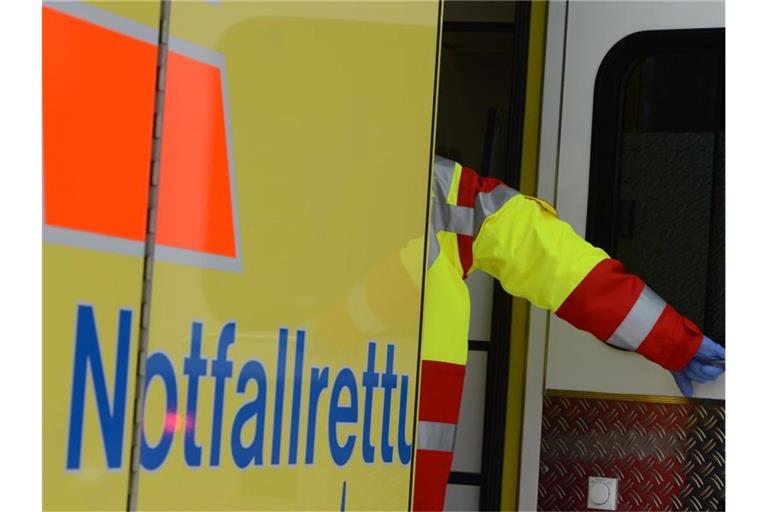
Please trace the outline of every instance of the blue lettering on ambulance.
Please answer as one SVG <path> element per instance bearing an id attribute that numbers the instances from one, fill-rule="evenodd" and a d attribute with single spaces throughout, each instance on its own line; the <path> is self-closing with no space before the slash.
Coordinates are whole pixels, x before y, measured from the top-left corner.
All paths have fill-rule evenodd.
<path id="1" fill-rule="evenodd" d="M 401 376 L 398 433 L 398 453 L 401 464 L 405 465 L 410 463 L 412 455 L 412 444 L 407 443 L 406 428 L 408 400 L 408 376 L 406 375 Z"/>
<path id="2" fill-rule="evenodd" d="M 242 367 L 237 384 L 237 394 L 244 394 L 249 381 L 253 380 L 256 384 L 256 398 L 242 405 L 236 414 L 233 423 L 230 441 L 233 460 L 238 467 L 243 469 L 252 464 L 258 466 L 263 465 L 264 428 L 265 421 L 267 383 L 266 373 L 262 364 L 255 360 L 249 360 Z M 256 422 L 254 439 L 248 446 L 242 445 L 242 430 L 245 423 L 254 417 Z"/>
<path id="3" fill-rule="evenodd" d="M 145 396 L 145 403 L 152 380 L 157 376 L 161 379 L 165 387 L 166 401 L 166 410 L 163 418 L 162 435 L 157 445 L 151 446 L 146 440 L 144 427 L 142 427 L 140 455 L 140 462 L 143 468 L 152 471 L 160 467 L 164 462 L 171 448 L 178 418 L 177 411 L 177 385 L 173 366 L 169 357 L 161 352 L 154 352 L 148 357 L 146 367 L 146 374 L 144 386 Z"/>
<path id="4" fill-rule="evenodd" d="M 232 362 L 227 359 L 228 347 L 235 343 L 235 331 L 236 325 L 233 321 L 224 325 L 220 333 L 216 360 L 211 363 L 211 373 L 215 380 L 214 397 L 214 406 L 211 443 L 210 462 L 210 467 L 217 467 L 220 462 L 220 454 L 222 423 L 222 419 L 225 396 L 225 381 L 232 376 Z"/>
<path id="5" fill-rule="evenodd" d="M 310 465 L 314 463 L 318 412 L 323 393 L 331 386 L 328 408 L 328 448 L 332 459 L 337 466 L 345 466 L 353 455 L 359 433 L 362 460 L 367 464 L 375 463 L 373 411 L 377 388 L 383 388 L 383 403 L 380 444 L 381 462 L 393 463 L 395 446 L 390 439 L 393 393 L 399 384 L 399 419 L 397 431 L 397 449 L 400 462 L 405 466 L 412 461 L 412 444 L 408 443 L 409 376 L 394 373 L 395 345 L 387 344 L 385 370 L 376 371 L 376 341 L 369 341 L 366 365 L 360 381 L 364 400 L 362 412 L 358 410 L 358 381 L 352 368 L 342 368 L 330 384 L 330 367 L 312 367 L 308 377 L 309 385 L 304 463 Z M 203 447 L 196 440 L 199 407 L 200 387 L 212 381 L 213 393 L 210 453 L 209 466 L 215 468 L 221 464 L 221 444 L 228 379 L 233 378 L 233 364 L 227 354 L 236 341 L 236 322 L 224 324 L 219 334 L 217 351 L 208 371 L 208 359 L 202 356 L 203 322 L 196 321 L 191 324 L 189 354 L 183 358 L 182 373 L 188 380 L 185 412 L 180 415 L 177 377 L 172 360 L 165 353 L 157 351 L 148 355 L 144 385 L 145 397 L 157 392 L 160 385 L 164 387 L 166 400 L 161 435 L 154 445 L 149 442 L 142 424 L 140 452 L 140 465 L 150 471 L 159 469 L 168 458 L 180 420 L 184 417 L 184 461 L 188 467 L 201 467 Z M 81 468 L 81 458 L 87 383 L 90 373 L 104 451 L 108 469 L 122 468 L 122 450 L 124 443 L 128 368 L 130 357 L 132 310 L 119 310 L 113 387 L 111 398 L 107 386 L 93 306 L 79 304 L 77 311 L 66 467 L 73 471 Z M 259 360 L 248 360 L 239 370 L 235 393 L 245 395 L 250 381 L 255 383 L 255 392 L 251 400 L 241 405 L 232 419 L 230 449 L 233 462 L 241 469 L 264 465 L 264 447 L 268 378 L 264 365 Z M 296 330 L 293 375 L 286 376 L 289 329 L 281 328 L 278 335 L 272 437 L 271 465 L 280 465 L 280 459 L 285 383 L 289 377 L 292 383 L 291 416 L 288 464 L 296 465 L 298 458 L 301 423 L 306 331 Z M 255 427 L 252 440 L 243 440 L 243 430 L 252 419 Z M 343 425 L 356 426 L 361 423 L 361 427 L 346 430 L 346 437 L 338 432 Z M 153 416 L 144 415 L 145 422 Z"/>
<path id="6" fill-rule="evenodd" d="M 317 411 L 320 395 L 328 386 L 329 367 L 321 368 L 312 368 L 310 379 L 310 390 L 307 433 L 305 457 L 305 464 L 310 465 L 314 463 L 314 453 L 316 426 Z"/>
<path id="7" fill-rule="evenodd" d="M 332 389 L 328 422 L 329 444 L 332 458 L 338 466 L 344 466 L 349 460 L 353 451 L 357 435 L 349 434 L 347 440 L 343 445 L 339 443 L 337 428 L 338 423 L 357 423 L 358 416 L 357 386 L 355 376 L 351 369 L 343 368 L 337 376 Z M 340 403 L 341 392 L 345 387 L 348 391 L 350 396 L 350 404 L 345 406 Z"/>
<path id="8" fill-rule="evenodd" d="M 196 442 L 195 436 L 198 400 L 199 378 L 207 374 L 207 359 L 201 357 L 201 339 L 203 326 L 201 322 L 193 322 L 189 356 L 184 358 L 183 367 L 183 372 L 188 378 L 188 389 L 185 422 L 184 447 L 184 455 L 186 464 L 191 467 L 200 467 L 202 448 Z"/>
<path id="9" fill-rule="evenodd" d="M 362 385 L 365 389 L 363 426 L 362 443 L 362 456 L 365 463 L 374 463 L 375 449 L 370 440 L 371 419 L 373 399 L 373 392 L 379 385 L 379 375 L 375 370 L 375 363 L 376 343 L 369 341 L 368 348 L 367 370 L 363 372 Z"/>
<path id="10" fill-rule="evenodd" d="M 384 397 L 381 433 L 381 455 L 383 463 L 391 463 L 393 459 L 393 448 L 389 441 L 390 412 L 391 408 L 391 398 L 392 392 L 397 385 L 397 375 L 393 373 L 394 357 L 395 346 L 391 344 L 387 344 L 386 369 L 382 376 L 382 381 L 381 386 L 384 390 Z"/>
<path id="11" fill-rule="evenodd" d="M 94 392 L 108 469 L 119 469 L 122 465 L 122 453 L 125 418 L 127 379 L 131 332 L 132 311 L 125 309 L 119 310 L 116 356 L 112 404 L 111 408 L 106 384 L 93 306 L 89 305 L 78 305 L 77 310 L 73 373 L 68 436 L 66 468 L 70 470 L 79 470 L 81 462 L 87 367 L 90 366 Z"/>
<path id="12" fill-rule="evenodd" d="M 282 420 L 283 405 L 285 378 L 286 352 L 288 333 L 288 328 L 280 328 L 279 332 L 278 353 L 276 390 L 274 414 L 274 423 L 272 443 L 271 462 L 272 465 L 279 465 L 280 461 L 281 442 Z"/>
<path id="13" fill-rule="evenodd" d="M 305 330 L 297 330 L 296 337 L 296 346 L 295 363 L 293 379 L 294 380 L 293 387 L 292 410 L 290 437 L 289 455 L 288 462 L 291 465 L 295 465 L 297 461 L 298 441 L 300 421 L 303 366 L 305 339 Z"/>

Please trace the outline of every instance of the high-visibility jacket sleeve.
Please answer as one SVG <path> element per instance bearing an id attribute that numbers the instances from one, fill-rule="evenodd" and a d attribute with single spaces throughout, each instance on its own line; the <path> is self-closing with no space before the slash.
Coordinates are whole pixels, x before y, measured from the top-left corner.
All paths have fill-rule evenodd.
<path id="1" fill-rule="evenodd" d="M 625 271 L 621 263 L 579 237 L 569 225 L 557 218 L 554 209 L 542 201 L 516 193 L 494 211 L 487 211 L 472 244 L 472 268 L 478 268 L 494 276 L 510 294 L 526 298 L 537 306 L 550 310 L 573 325 L 618 348 L 634 351 L 670 370 L 680 371 L 692 358 L 702 341 L 702 335 L 698 327 L 681 315 L 650 289 L 640 278 Z M 474 177 L 476 195 L 506 186 L 496 180 Z M 475 171 L 464 168 L 462 174 Z"/>

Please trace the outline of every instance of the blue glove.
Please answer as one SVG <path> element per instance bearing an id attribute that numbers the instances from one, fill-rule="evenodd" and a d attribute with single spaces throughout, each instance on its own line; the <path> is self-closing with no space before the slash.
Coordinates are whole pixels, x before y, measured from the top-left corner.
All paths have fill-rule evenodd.
<path id="1" fill-rule="evenodd" d="M 698 350 L 687 366 L 683 368 L 681 372 L 672 372 L 673 377 L 682 394 L 687 397 L 691 397 L 693 393 L 693 388 L 692 381 L 697 382 L 704 383 L 715 380 L 725 371 L 725 348 L 713 341 L 705 335 Z"/>

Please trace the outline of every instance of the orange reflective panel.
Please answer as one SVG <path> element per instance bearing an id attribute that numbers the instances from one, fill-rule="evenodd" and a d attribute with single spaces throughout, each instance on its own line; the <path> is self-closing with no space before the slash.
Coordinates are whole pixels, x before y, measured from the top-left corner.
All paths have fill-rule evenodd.
<path id="1" fill-rule="evenodd" d="M 154 76 L 157 51 L 154 45 L 48 8 L 43 8 L 43 136 L 45 221 L 47 225 L 141 241 L 146 228 L 146 210 L 149 166 L 151 154 L 154 95 Z"/>
<path id="2" fill-rule="evenodd" d="M 236 250 L 227 145 L 221 74 L 219 67 L 173 52 L 169 52 L 164 114 L 158 218 L 158 242 L 164 245 L 235 258 Z"/>
<path id="3" fill-rule="evenodd" d="M 155 93 L 156 45 L 46 7 L 43 14 L 44 43 L 43 48 L 44 184 L 46 225 L 143 242 L 145 232 Z M 170 50 L 169 55 L 164 112 L 157 236 L 159 245 L 236 258 L 236 249 L 222 74 L 219 66 Z"/>

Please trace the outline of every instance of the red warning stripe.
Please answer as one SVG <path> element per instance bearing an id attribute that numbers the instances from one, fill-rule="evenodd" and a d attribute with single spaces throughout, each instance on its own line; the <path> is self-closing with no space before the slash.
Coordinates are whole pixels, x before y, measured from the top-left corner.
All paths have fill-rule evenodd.
<path id="1" fill-rule="evenodd" d="M 157 45 L 44 6 L 43 14 L 43 112 L 45 225 L 143 242 L 146 226 L 148 185 L 151 156 Z M 231 257 L 236 257 L 236 249 L 221 72 L 218 66 L 190 58 L 175 52 L 169 52 L 163 131 L 157 243 L 166 246 Z"/>
<path id="2" fill-rule="evenodd" d="M 558 316 L 578 328 L 589 332 L 601 340 L 606 341 L 626 317 L 646 284 L 636 276 L 626 273 L 621 262 L 614 259 L 605 259 L 598 263 L 571 292 L 556 312 Z"/>
<path id="3" fill-rule="evenodd" d="M 423 360 L 420 367 L 422 371 L 418 419 L 427 421 L 456 424 L 458 423 L 465 371 L 465 366 L 456 364 L 437 361 Z"/>
<path id="4" fill-rule="evenodd" d="M 413 505 L 413 511 L 443 511 L 444 505 L 446 490 L 453 458 L 453 454 L 449 452 L 422 450 L 417 450 L 416 454 L 415 467 Z"/>

